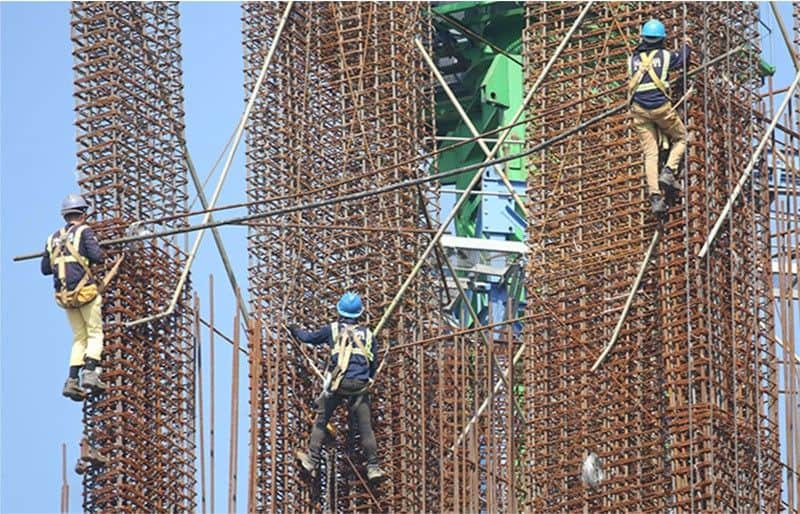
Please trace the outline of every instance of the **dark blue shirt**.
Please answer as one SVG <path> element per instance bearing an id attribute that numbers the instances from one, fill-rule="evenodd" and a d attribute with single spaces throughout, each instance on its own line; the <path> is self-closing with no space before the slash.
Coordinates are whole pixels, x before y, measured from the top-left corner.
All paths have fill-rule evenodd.
<path id="1" fill-rule="evenodd" d="M 102 251 L 99 245 L 95 234 L 90 227 L 87 226 L 82 233 L 77 250 L 80 255 L 86 257 L 91 264 L 101 264 L 103 259 Z M 69 261 L 66 265 L 66 286 L 68 290 L 74 289 L 83 277 L 84 273 L 83 267 L 78 263 Z M 54 288 L 59 291 L 61 285 L 57 275 L 56 271 L 50 261 L 50 256 L 45 246 L 45 251 L 41 261 L 41 273 L 44 275 L 54 275 Z M 68 229 L 69 233 L 73 233 L 80 225 L 68 224 L 64 227 Z M 54 233 L 52 237 L 54 247 L 59 235 L 60 230 Z M 65 254 L 69 252 L 64 249 Z"/>
<path id="2" fill-rule="evenodd" d="M 373 356 L 372 362 L 368 362 L 364 356 L 357 354 L 353 354 L 350 359 L 344 378 L 356 380 L 361 380 L 366 381 L 375 375 L 378 347 L 377 340 L 373 337 L 371 352 Z M 305 343 L 313 345 L 318 345 L 327 344 L 332 349 L 335 343 L 332 333 L 331 325 L 327 324 L 320 329 L 312 332 L 298 329 L 295 334 L 298 339 Z M 356 325 L 359 328 L 365 328 L 357 323 L 357 321 L 349 318 L 340 318 L 338 322 L 342 324 Z M 338 355 L 332 355 L 330 368 L 333 369 L 338 365 Z"/>
<path id="3" fill-rule="evenodd" d="M 649 110 L 657 108 L 661 106 L 669 100 L 658 88 L 648 91 L 634 93 L 632 101 Z M 664 45 L 663 41 L 656 43 L 650 43 L 643 40 L 636 49 L 630 59 L 632 74 L 637 70 L 641 61 L 640 54 L 643 52 L 649 52 L 656 49 L 663 49 Z M 670 57 L 668 67 L 669 70 L 681 69 L 685 62 L 688 65 L 690 50 L 689 45 L 684 45 L 680 52 L 670 52 Z M 653 70 L 657 76 L 661 76 L 663 64 L 659 55 L 657 55 L 653 64 Z M 639 84 L 645 84 L 653 82 L 648 73 L 644 73 Z"/>

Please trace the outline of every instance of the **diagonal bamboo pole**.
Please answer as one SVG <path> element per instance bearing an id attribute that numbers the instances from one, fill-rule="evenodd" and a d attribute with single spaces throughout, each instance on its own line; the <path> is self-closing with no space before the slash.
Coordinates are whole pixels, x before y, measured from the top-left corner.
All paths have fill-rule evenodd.
<path id="1" fill-rule="evenodd" d="M 698 254 L 699 259 L 705 257 L 716 238 L 722 225 L 729 215 L 734 202 L 738 199 L 745 182 L 749 179 L 751 173 L 758 161 L 760 156 L 772 134 L 781 116 L 791 100 L 796 89 L 800 81 L 800 71 L 798 71 L 791 85 L 785 94 L 784 98 L 773 118 L 766 130 L 746 167 L 729 197 L 727 202 L 717 220 L 708 235 L 706 241 Z"/>
<path id="2" fill-rule="evenodd" d="M 247 122 L 266 76 L 267 70 L 277 47 L 280 36 L 285 26 L 292 8 L 293 1 L 289 0 L 273 39 L 243 113 L 240 119 L 224 165 L 214 191 L 208 205 L 211 209 L 215 206 L 232 163 Z M 199 231 L 188 256 L 169 305 L 166 310 L 154 315 L 125 323 L 125 326 L 129 327 L 138 325 L 163 318 L 172 314 L 181 295 L 192 265 L 205 233 L 204 229 Z M 203 216 L 203 224 L 209 223 L 212 215 L 210 211 Z"/>
<path id="3" fill-rule="evenodd" d="M 594 372 L 601 365 L 617 341 L 620 332 L 639 287 L 645 271 L 651 259 L 661 234 L 660 229 L 657 229 L 654 233 L 639 270 L 626 301 L 621 315 L 616 325 L 611 338 L 605 348 L 592 367 L 590 371 Z"/>
<path id="4" fill-rule="evenodd" d="M 414 42 L 424 59 L 448 97 L 451 103 L 456 110 L 471 133 L 475 138 L 479 138 L 480 134 L 440 72 L 419 39 L 415 39 Z M 498 174 L 509 192 L 525 216 L 528 217 L 528 211 L 522 200 L 516 192 L 503 170 L 499 166 L 494 169 Z M 483 151 L 486 156 L 490 157 L 491 151 L 482 139 L 477 139 L 477 143 Z"/>
<path id="5" fill-rule="evenodd" d="M 377 336 L 383 328 L 401 300 L 411 282 L 419 272 L 432 250 L 439 241 L 449 225 L 453 220 L 481 178 L 482 172 L 475 174 L 463 193 L 426 248 L 396 294 L 394 298 L 375 327 L 374 334 Z M 512 125 L 519 119 L 553 65 L 581 23 L 594 2 L 588 2 L 575 21 L 541 72 L 512 119 Z M 512 130 L 508 129 L 502 133 L 498 141 L 491 150 L 489 155 L 484 162 L 491 161 L 494 156 L 510 134 Z M 375 375 L 377 377 L 385 364 L 386 352 Z M 385 350 L 388 351 L 388 343 Z"/>

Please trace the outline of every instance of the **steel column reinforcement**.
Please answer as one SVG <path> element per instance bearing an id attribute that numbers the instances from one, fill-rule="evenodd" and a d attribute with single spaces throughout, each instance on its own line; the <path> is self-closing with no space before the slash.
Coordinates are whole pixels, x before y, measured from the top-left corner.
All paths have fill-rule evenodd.
<path id="1" fill-rule="evenodd" d="M 752 152 L 752 140 L 758 133 L 755 57 L 742 52 L 700 73 L 677 89 L 697 91 L 678 112 L 690 131 L 688 152 L 679 174 L 685 187 L 660 229 L 664 232 L 614 349 L 595 374 L 589 369 L 610 337 L 657 222 L 648 214 L 639 143 L 624 111 L 530 158 L 528 192 L 533 209 L 528 232 L 529 244 L 544 249 L 529 260 L 527 292 L 537 297 L 531 308 L 551 315 L 527 326 L 526 391 L 532 420 L 526 437 L 529 497 L 527 506 L 535 510 L 647 511 L 780 510 L 778 438 L 772 408 L 777 392 L 771 326 L 768 205 L 765 174 L 755 175 L 707 259 L 696 255 Z M 757 7 L 743 4 L 691 3 L 650 4 L 618 3 L 600 5 L 567 50 L 530 109 L 538 117 L 527 130 L 532 142 L 544 139 L 626 100 L 627 59 L 636 44 L 639 26 L 651 16 L 666 22 L 672 48 L 688 36 L 695 47 L 694 66 L 747 42 L 757 43 Z M 526 69 L 530 80 L 581 7 L 574 4 L 529 4 L 525 43 Z M 577 469 L 586 454 L 594 451 L 604 460 L 609 478 L 596 490 L 581 486 Z"/>
<path id="2" fill-rule="evenodd" d="M 336 417 L 334 439 L 323 454 L 324 463 L 319 489 L 302 483 L 293 452 L 305 448 L 314 414 L 312 402 L 321 385 L 294 344 L 287 340 L 285 324 L 294 323 L 310 328 L 335 320 L 334 301 L 346 290 L 358 290 L 365 299 L 368 320 L 374 323 L 407 273 L 428 236 L 417 232 L 375 233 L 325 229 L 326 224 L 365 227 L 425 228 L 422 205 L 426 200 L 417 189 L 407 189 L 313 211 L 291 214 L 287 222 L 319 226 L 315 228 L 250 227 L 249 236 L 251 302 L 263 326 L 258 359 L 251 358 L 251 386 L 259 388 L 260 404 L 250 407 L 257 420 L 253 443 L 258 446 L 251 499 L 255 511 L 272 511 L 290 503 L 298 510 L 312 510 L 316 505 L 335 510 L 421 510 L 426 451 L 416 440 L 425 423 L 420 406 L 422 350 L 415 347 L 389 357 L 386 373 L 372 399 L 373 417 L 383 463 L 392 477 L 377 490 L 365 486 L 364 462 L 354 434 L 343 421 L 345 412 Z M 429 84 L 411 37 L 420 31 L 422 4 L 334 3 L 301 3 L 294 7 L 247 128 L 247 186 L 250 201 L 327 185 L 315 198 L 339 195 L 396 182 L 425 172 L 420 165 L 409 165 L 342 184 L 344 180 L 413 157 L 421 151 L 419 144 L 432 130 L 425 120 L 430 111 Z M 432 277 L 426 272 L 404 301 L 381 340 L 380 358 L 388 341 L 409 341 L 430 330 L 437 301 L 430 286 Z M 245 85 L 249 89 L 268 42 L 273 36 L 281 6 L 247 2 L 243 6 L 244 27 Z M 252 206 L 252 212 L 285 204 L 277 203 Z M 312 357 L 323 364 L 326 350 L 319 350 Z"/>
<path id="3" fill-rule="evenodd" d="M 123 323 L 153 314 L 165 308 L 186 255 L 173 238 L 157 238 L 129 247 L 127 259 L 113 284 L 104 294 L 105 347 L 102 362 L 104 380 L 109 383 L 108 393 L 84 404 L 85 437 L 110 460 L 106 466 L 83 475 L 85 512 L 185 512 L 195 510 L 194 405 L 193 341 L 189 292 L 185 290 L 174 314 L 135 328 L 123 328 Z M 101 239 L 121 236 L 130 223 L 187 210 L 187 179 L 181 140 L 183 121 L 182 78 L 177 3 L 77 2 L 72 5 L 71 21 L 74 62 L 78 155 L 78 184 L 94 208 L 94 223 Z M 178 218 L 162 224 L 169 228 L 185 226 L 185 220 Z M 120 253 L 121 248 L 106 248 L 107 262 Z"/>

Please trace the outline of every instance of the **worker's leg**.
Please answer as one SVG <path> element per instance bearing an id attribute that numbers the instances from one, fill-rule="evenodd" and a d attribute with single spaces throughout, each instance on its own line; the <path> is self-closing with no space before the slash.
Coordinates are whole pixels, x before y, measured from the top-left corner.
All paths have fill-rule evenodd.
<path id="1" fill-rule="evenodd" d="M 368 465 L 378 465 L 377 448 L 377 442 L 373 431 L 371 422 L 370 401 L 368 393 L 364 393 L 351 397 L 348 405 L 350 417 L 356 420 L 361 439 L 361 443 L 364 450 Z"/>
<path id="2" fill-rule="evenodd" d="M 85 352 L 86 358 L 99 362 L 102 354 L 104 337 L 103 331 L 102 312 L 102 300 L 100 295 L 98 294 L 95 299 L 79 308 L 80 313 L 85 325 L 87 337 Z"/>
<path id="3" fill-rule="evenodd" d="M 84 363 L 84 356 L 86 352 L 88 336 L 86 326 L 80 308 L 66 308 L 65 310 L 73 332 L 73 340 L 70 358 L 70 367 L 81 367 Z"/>
<path id="4" fill-rule="evenodd" d="M 88 338 L 85 324 L 79 308 L 67 308 L 65 310 L 73 332 L 73 340 L 69 365 L 69 374 L 63 388 L 62 395 L 75 401 L 82 401 L 85 397 L 85 392 L 81 387 L 79 381 L 79 370 L 84 364 L 84 358 Z"/>
<path id="5" fill-rule="evenodd" d="M 681 159 L 686 148 L 687 140 L 687 131 L 677 112 L 672 110 L 670 102 L 652 112 L 654 121 L 660 129 L 668 138 L 671 146 L 666 165 L 673 172 L 677 170 Z"/>
<path id="6" fill-rule="evenodd" d="M 631 107 L 631 113 L 633 121 L 633 126 L 639 137 L 643 153 L 645 173 L 650 194 L 660 194 L 658 182 L 658 136 L 656 126 L 650 119 L 650 112 L 634 103 Z"/>
<path id="7" fill-rule="evenodd" d="M 318 402 L 316 419 L 313 425 L 309 445 L 309 454 L 315 465 L 319 462 L 322 444 L 325 437 L 325 432 L 327 424 L 336 408 L 342 402 L 342 397 L 336 394 L 322 395 Z"/>

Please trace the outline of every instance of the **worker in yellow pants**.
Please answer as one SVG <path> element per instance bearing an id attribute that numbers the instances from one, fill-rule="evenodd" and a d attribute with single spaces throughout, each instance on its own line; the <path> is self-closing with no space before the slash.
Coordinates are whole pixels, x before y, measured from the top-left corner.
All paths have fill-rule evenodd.
<path id="1" fill-rule="evenodd" d="M 642 40 L 628 61 L 629 82 L 628 91 L 633 126 L 640 138 L 645 162 L 645 172 L 649 191 L 652 212 L 657 216 L 666 215 L 667 207 L 664 196 L 678 191 L 679 187 L 675 175 L 686 146 L 687 131 L 678 114 L 674 111 L 670 100 L 669 71 L 681 68 L 688 62 L 690 48 L 687 39 L 680 52 L 671 52 L 665 49 L 666 29 L 661 21 L 653 19 L 644 24 L 641 31 Z M 658 166 L 658 135 L 660 131 L 669 141 L 671 146 L 667 162 L 659 174 Z"/>
<path id="2" fill-rule="evenodd" d="M 41 263 L 41 272 L 45 275 L 53 275 L 56 303 L 64 308 L 73 331 L 73 340 L 68 377 L 62 395 L 76 401 L 83 401 L 88 393 L 98 393 L 106 389 L 106 384 L 101 380 L 99 367 L 103 346 L 102 301 L 98 287 L 93 278 L 90 265 L 102 263 L 102 252 L 94 233 L 86 223 L 88 205 L 80 194 L 70 194 L 63 202 L 61 212 L 67 224 L 47 238 L 46 248 Z M 82 387 L 78 375 L 83 367 L 83 382 Z"/>
<path id="3" fill-rule="evenodd" d="M 74 366 L 79 368 L 84 366 L 86 358 L 99 362 L 101 358 L 103 347 L 102 304 L 101 296 L 98 294 L 93 300 L 79 307 L 65 309 L 70 324 L 73 332 L 73 341 L 70 359 L 70 367 Z"/>

